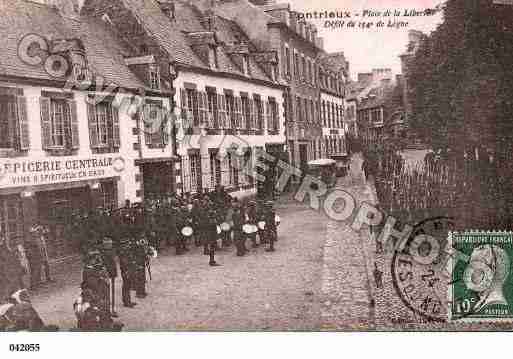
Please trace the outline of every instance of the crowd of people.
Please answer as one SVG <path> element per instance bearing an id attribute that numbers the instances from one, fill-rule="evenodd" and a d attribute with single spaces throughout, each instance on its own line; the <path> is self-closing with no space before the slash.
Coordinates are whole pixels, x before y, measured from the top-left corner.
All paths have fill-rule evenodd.
<path id="1" fill-rule="evenodd" d="M 115 310 L 115 281 L 118 261 L 122 280 L 122 305 L 132 309 L 137 303 L 132 300 L 131 292 L 135 291 L 136 298 L 142 299 L 147 296 L 146 288 L 147 274 L 151 280 L 151 260 L 164 248 L 174 248 L 176 255 L 182 255 L 189 251 L 191 246 L 203 247 L 203 254 L 209 256 L 209 266 L 219 266 L 215 259 L 215 251 L 236 245 L 236 256 L 244 256 L 248 251 L 248 241 L 252 247 L 267 245 L 266 251 L 274 251 L 279 217 L 275 214 L 272 201 L 248 201 L 244 203 L 231 196 L 220 186 L 214 191 L 180 195 L 172 194 L 158 198 L 148 198 L 142 203 L 132 204 L 127 200 L 124 207 L 114 210 L 99 208 L 89 212 L 75 215 L 73 223 L 80 238 L 80 250 L 82 254 L 84 266 L 81 293 L 74 305 L 78 330 L 121 330 L 122 324 L 113 319 L 118 316 Z"/>

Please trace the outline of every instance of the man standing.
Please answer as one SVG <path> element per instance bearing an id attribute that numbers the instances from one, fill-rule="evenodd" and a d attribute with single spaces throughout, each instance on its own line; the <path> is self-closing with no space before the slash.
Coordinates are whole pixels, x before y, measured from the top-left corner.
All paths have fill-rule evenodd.
<path id="1" fill-rule="evenodd" d="M 233 232 L 234 240 L 236 247 L 236 256 L 242 256 L 245 254 L 244 247 L 242 227 L 243 225 L 243 214 L 242 214 L 238 203 L 234 203 L 234 211 L 232 216 L 233 226 Z"/>
<path id="2" fill-rule="evenodd" d="M 31 288 L 35 288 L 42 284 L 42 271 L 44 271 L 45 281 L 48 282 L 52 281 L 50 274 L 49 260 L 45 236 L 46 236 L 47 231 L 42 225 L 34 225 L 30 230 L 31 241 L 28 244 L 29 260 L 31 268 Z"/>
<path id="3" fill-rule="evenodd" d="M 119 252 L 118 250 L 122 283 L 122 296 L 123 306 L 131 308 L 137 304 L 131 300 L 131 294 L 130 292 L 134 284 L 134 269 L 133 252 L 131 242 L 131 231 L 132 221 L 130 213 L 126 210 L 122 210 L 120 222 L 119 241 Z"/>
<path id="4" fill-rule="evenodd" d="M 217 229 L 217 215 L 215 210 L 210 210 L 208 216 L 208 223 L 206 227 L 206 234 L 208 238 L 209 244 L 209 266 L 218 266 L 221 265 L 217 263 L 214 258 L 217 241 L 218 236 Z"/>
<path id="5" fill-rule="evenodd" d="M 273 208 L 274 203 L 271 201 L 267 201 L 265 204 L 265 226 L 266 236 L 269 242 L 270 246 L 266 251 L 271 252 L 275 251 L 274 244 L 276 238 L 277 232 L 277 228 L 275 219 L 276 215 Z"/>
<path id="6" fill-rule="evenodd" d="M 148 241 L 142 236 L 137 238 L 135 242 L 135 271 L 136 279 L 135 277 L 136 284 L 135 282 L 136 298 L 142 299 L 147 296 L 146 287 L 146 271 L 147 255 L 149 251 Z"/>
<path id="7" fill-rule="evenodd" d="M 118 316 L 115 310 L 115 280 L 117 276 L 117 267 L 115 259 L 115 252 L 112 239 L 108 237 L 104 237 L 102 251 L 102 258 L 105 265 L 110 282 L 110 309 L 112 317 L 118 317 Z"/>

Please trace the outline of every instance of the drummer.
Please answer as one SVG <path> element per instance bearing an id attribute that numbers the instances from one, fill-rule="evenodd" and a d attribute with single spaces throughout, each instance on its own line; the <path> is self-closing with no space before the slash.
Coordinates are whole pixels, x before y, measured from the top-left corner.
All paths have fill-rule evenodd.
<path id="1" fill-rule="evenodd" d="M 256 202 L 252 201 L 251 200 L 248 204 L 246 213 L 247 217 L 247 221 L 246 223 L 250 226 L 249 231 L 250 229 L 250 233 L 247 234 L 247 237 L 251 240 L 253 249 L 258 247 L 258 245 L 256 240 L 257 230 L 257 224 L 258 220 L 257 215 Z"/>
<path id="2" fill-rule="evenodd" d="M 184 229 L 187 225 L 186 214 L 187 209 L 184 205 L 183 207 L 177 209 L 176 216 L 177 233 L 176 248 L 176 254 L 179 255 L 183 254 L 186 250 L 184 231 Z"/>
<path id="3" fill-rule="evenodd" d="M 258 228 L 259 244 L 263 244 L 267 243 L 267 241 L 265 229 L 265 212 L 264 208 L 263 203 L 262 201 L 259 201 L 257 205 L 256 213 L 257 213 Z"/>
<path id="4" fill-rule="evenodd" d="M 234 209 L 232 217 L 233 225 L 233 238 L 237 249 L 236 256 L 244 256 L 246 252 L 244 246 L 244 236 L 242 231 L 243 221 L 243 214 L 241 210 L 240 206 L 238 202 L 234 202 Z"/>
<path id="5" fill-rule="evenodd" d="M 273 201 L 266 201 L 265 204 L 265 215 L 264 213 L 265 221 L 265 226 L 266 236 L 270 245 L 265 251 L 271 252 L 275 251 L 274 245 L 277 235 L 277 229 L 276 214 L 273 208 Z"/>

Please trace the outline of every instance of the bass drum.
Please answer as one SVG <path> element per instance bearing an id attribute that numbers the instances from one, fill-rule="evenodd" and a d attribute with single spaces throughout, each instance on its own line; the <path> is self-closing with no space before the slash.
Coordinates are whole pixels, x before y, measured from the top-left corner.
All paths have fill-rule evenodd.
<path id="1" fill-rule="evenodd" d="M 218 224 L 216 227 L 217 231 L 217 234 L 221 234 L 221 228 Z"/>
<path id="2" fill-rule="evenodd" d="M 253 230 L 253 226 L 250 224 L 244 224 L 242 228 L 243 232 L 247 234 L 251 234 L 254 233 Z"/>
<path id="3" fill-rule="evenodd" d="M 227 222 L 223 222 L 220 226 L 221 230 L 227 232 L 229 231 L 231 227 L 230 226 Z"/>
<path id="4" fill-rule="evenodd" d="M 192 236 L 193 232 L 193 229 L 189 226 L 185 226 L 187 227 L 183 227 L 181 231 L 182 234 L 187 237 Z"/>
<path id="5" fill-rule="evenodd" d="M 266 225 L 265 221 L 259 221 L 258 223 L 258 227 L 260 230 L 264 230 L 265 229 L 265 225 Z"/>

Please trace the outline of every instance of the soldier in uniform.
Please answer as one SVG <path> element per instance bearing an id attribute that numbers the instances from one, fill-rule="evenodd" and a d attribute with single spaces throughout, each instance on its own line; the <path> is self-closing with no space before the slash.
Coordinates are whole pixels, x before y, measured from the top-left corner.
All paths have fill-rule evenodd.
<path id="1" fill-rule="evenodd" d="M 190 211 L 190 215 L 192 219 L 192 226 L 194 234 L 194 240 L 196 247 L 198 247 L 202 245 L 202 231 L 200 230 L 201 208 L 200 203 L 198 197 L 197 198 L 193 200 L 192 207 Z"/>
<path id="2" fill-rule="evenodd" d="M 131 290 L 134 285 L 135 273 L 134 255 L 131 237 L 132 217 L 129 211 L 126 207 L 121 213 L 119 239 L 118 238 L 119 246 L 118 254 L 122 281 L 122 297 L 123 305 L 130 308 L 135 306 L 137 304 L 131 300 Z"/>
<path id="3" fill-rule="evenodd" d="M 257 226 L 258 221 L 256 205 L 256 202 L 252 201 L 250 201 L 247 208 L 247 216 L 248 218 L 247 223 L 255 227 Z M 253 249 L 258 247 L 258 245 L 256 239 L 257 232 L 250 233 L 247 237 L 251 240 Z"/>
<path id="4" fill-rule="evenodd" d="M 115 258 L 116 253 L 115 252 L 114 243 L 111 237 L 104 237 L 102 249 L 102 259 L 104 264 L 106 268 L 107 274 L 109 278 L 110 292 L 110 309 L 112 317 L 118 317 L 118 316 L 115 310 L 115 280 L 117 276 L 117 266 Z"/>
<path id="5" fill-rule="evenodd" d="M 146 286 L 146 270 L 147 256 L 149 252 L 149 246 L 147 240 L 142 236 L 135 241 L 135 279 L 135 283 L 136 297 L 141 299 L 147 297 Z"/>
<path id="6" fill-rule="evenodd" d="M 221 265 L 217 263 L 214 258 L 216 247 L 218 235 L 217 230 L 217 214 L 214 210 L 210 210 L 208 214 L 208 222 L 205 229 L 205 233 L 208 239 L 209 243 L 209 266 L 218 266 Z"/>
<path id="7" fill-rule="evenodd" d="M 265 222 L 265 209 L 264 205 L 260 200 L 257 205 L 257 221 L 260 222 Z M 268 242 L 267 241 L 266 233 L 265 229 L 258 227 L 258 232 L 259 240 L 260 244 L 264 244 Z"/>
<path id="8" fill-rule="evenodd" d="M 175 246 L 176 248 L 176 255 L 180 255 L 184 253 L 186 248 L 185 243 L 185 237 L 182 232 L 182 230 L 186 225 L 186 218 L 185 213 L 186 209 L 182 207 L 178 208 L 176 208 L 176 218 L 177 238 Z"/>
<path id="9" fill-rule="evenodd" d="M 270 245 L 266 250 L 266 251 L 270 252 L 275 251 L 274 244 L 277 234 L 277 228 L 275 218 L 276 214 L 273 208 L 274 203 L 271 201 L 267 201 L 265 204 L 265 212 L 264 216 L 265 220 L 265 228 L 266 236 Z"/>
<path id="10" fill-rule="evenodd" d="M 238 203 L 234 203 L 234 209 L 232 217 L 233 225 L 233 237 L 236 247 L 236 256 L 243 256 L 245 253 L 243 241 L 243 234 L 242 230 L 243 222 L 243 215 L 240 208 Z"/>

